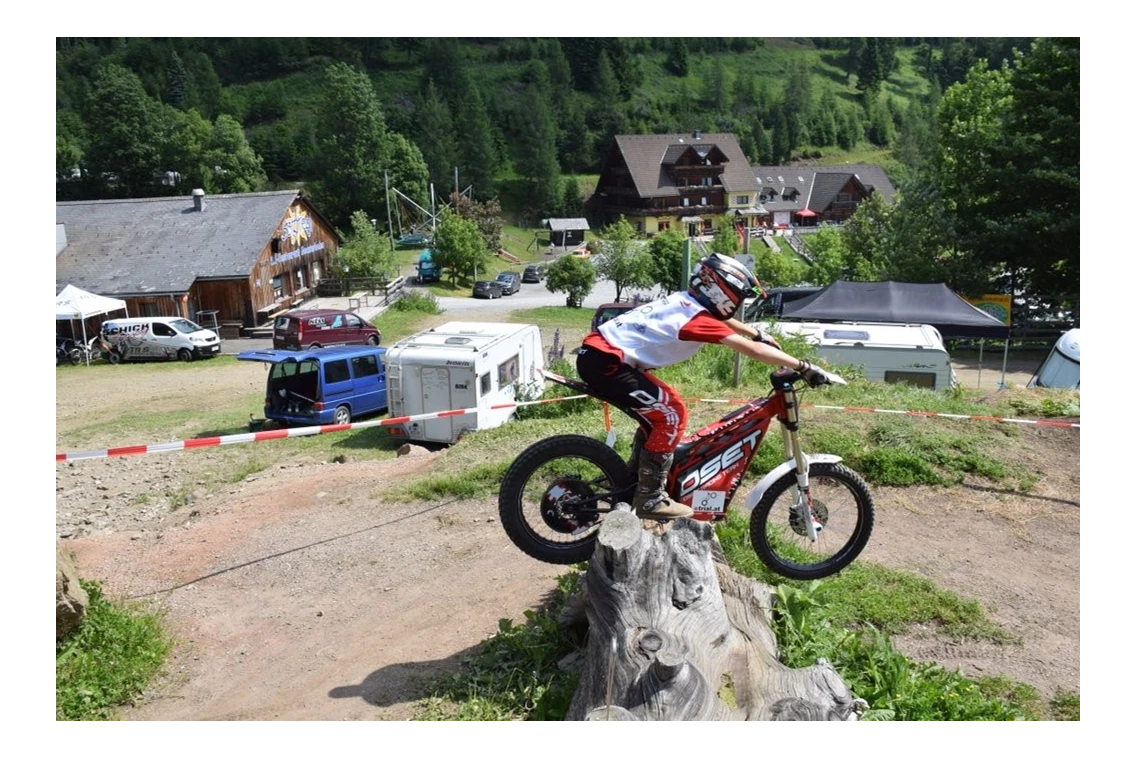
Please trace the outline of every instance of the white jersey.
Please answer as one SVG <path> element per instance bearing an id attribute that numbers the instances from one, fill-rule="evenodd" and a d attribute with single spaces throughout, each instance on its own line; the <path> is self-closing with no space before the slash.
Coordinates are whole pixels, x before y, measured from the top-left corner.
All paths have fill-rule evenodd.
<path id="1" fill-rule="evenodd" d="M 679 291 L 663 298 L 640 306 L 606 322 L 599 327 L 598 331 L 609 344 L 623 352 L 625 362 L 634 367 L 641 369 L 659 368 L 677 363 L 691 356 L 699 350 L 704 343 L 700 341 L 683 341 L 679 336 L 681 330 L 697 315 L 707 311 L 687 291 Z"/>

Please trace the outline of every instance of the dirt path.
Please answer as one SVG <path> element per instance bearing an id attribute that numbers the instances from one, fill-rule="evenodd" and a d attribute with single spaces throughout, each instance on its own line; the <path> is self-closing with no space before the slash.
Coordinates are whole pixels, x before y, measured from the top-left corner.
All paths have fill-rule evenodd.
<path id="1" fill-rule="evenodd" d="M 495 632 L 500 618 L 520 620 L 552 591 L 561 569 L 531 560 L 510 544 L 499 526 L 493 497 L 473 502 L 401 503 L 385 494 L 427 466 L 445 465 L 446 452 L 416 451 L 394 460 L 290 461 L 209 494 L 199 491 L 181 508 L 138 498 L 191 466 L 205 472 L 218 451 L 197 451 L 57 464 L 57 531 L 76 552 L 83 576 L 102 580 L 113 596 L 155 600 L 180 641 L 166 675 L 140 704 L 122 713 L 127 720 L 345 720 L 408 719 L 427 682 Z M 947 492 L 926 488 L 877 491 L 878 521 L 865 558 L 915 571 L 982 604 L 994 619 L 1024 639 L 1023 646 L 953 645 L 922 629 L 895 641 L 906 654 L 974 674 L 1001 674 L 1031 684 L 1046 697 L 1060 688 L 1079 692 L 1079 430 L 1027 427 L 1026 463 L 1046 475 L 1029 496 L 980 487 Z M 245 364 L 217 365 L 194 385 L 182 385 L 177 393 L 137 371 L 130 381 L 72 381 L 71 372 L 58 372 L 57 433 L 61 439 L 125 396 L 161 396 L 178 403 L 201 404 L 258 390 L 262 375 Z"/>

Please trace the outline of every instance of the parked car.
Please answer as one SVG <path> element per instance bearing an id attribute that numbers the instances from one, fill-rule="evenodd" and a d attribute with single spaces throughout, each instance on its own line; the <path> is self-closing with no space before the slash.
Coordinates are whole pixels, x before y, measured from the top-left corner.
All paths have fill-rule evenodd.
<path id="1" fill-rule="evenodd" d="M 174 317 L 135 317 L 111 319 L 103 323 L 100 330 L 101 339 L 107 346 L 107 360 L 113 364 L 129 360 L 168 360 L 175 359 L 188 362 L 198 358 L 212 357 L 220 353 L 221 346 L 219 334 L 184 318 Z"/>
<path id="2" fill-rule="evenodd" d="M 472 293 L 473 297 L 477 298 L 490 299 L 501 298 L 503 294 L 501 283 L 497 281 L 483 280 L 475 282 Z"/>
<path id="3" fill-rule="evenodd" d="M 609 320 L 618 316 L 627 311 L 637 307 L 638 303 L 630 302 L 616 302 L 603 304 L 597 307 L 594 313 L 591 324 L 591 331 L 597 331 L 599 326 Z"/>
<path id="4" fill-rule="evenodd" d="M 380 330 L 351 311 L 328 309 L 308 309 L 291 311 L 277 317 L 274 322 L 273 345 L 275 349 L 292 350 L 311 349 L 333 345 L 379 345 L 382 337 Z"/>
<path id="5" fill-rule="evenodd" d="M 267 380 L 264 409 L 265 417 L 283 424 L 305 426 L 350 423 L 352 419 L 386 410 L 388 404 L 386 374 L 383 358 L 386 348 L 366 346 L 339 346 L 306 350 L 251 350 L 238 353 L 237 359 L 271 364 Z"/>
<path id="6" fill-rule="evenodd" d="M 527 283 L 539 283 L 544 279 L 545 275 L 541 266 L 535 264 L 526 266 L 522 275 L 522 282 Z"/>
<path id="7" fill-rule="evenodd" d="M 520 290 L 522 282 L 520 275 L 515 272 L 507 272 L 500 272 L 495 280 L 501 285 L 503 295 L 510 295 Z"/>

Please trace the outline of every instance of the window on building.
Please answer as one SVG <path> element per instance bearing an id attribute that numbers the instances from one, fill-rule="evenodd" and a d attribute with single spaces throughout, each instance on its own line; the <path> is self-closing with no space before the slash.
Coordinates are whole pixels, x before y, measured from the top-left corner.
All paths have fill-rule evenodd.
<path id="1" fill-rule="evenodd" d="M 304 280 L 304 271 L 301 269 L 297 269 L 295 272 L 295 281 L 297 290 L 303 289 L 305 285 Z"/>
<path id="2" fill-rule="evenodd" d="M 750 197 L 747 195 L 741 195 L 736 198 L 735 203 L 737 205 L 750 205 Z"/>
<path id="3" fill-rule="evenodd" d="M 159 316 L 160 314 L 157 304 L 150 302 L 143 302 L 138 305 L 139 312 L 138 316 L 148 317 Z"/>
<path id="4" fill-rule="evenodd" d="M 682 205 L 686 207 L 687 206 L 689 206 L 690 202 L 690 198 L 684 197 L 683 200 Z"/>
<path id="5" fill-rule="evenodd" d="M 274 299 L 281 299 L 283 296 L 283 284 L 281 276 L 276 276 L 272 278 L 272 286 Z"/>
<path id="6" fill-rule="evenodd" d="M 668 231 L 670 228 L 670 221 L 658 221 L 658 227 L 660 231 Z"/>
<path id="7" fill-rule="evenodd" d="M 700 205 L 707 205 L 707 198 L 704 196 L 700 198 Z"/>
<path id="8" fill-rule="evenodd" d="M 712 177 L 703 177 L 701 183 L 702 186 L 712 186 Z"/>

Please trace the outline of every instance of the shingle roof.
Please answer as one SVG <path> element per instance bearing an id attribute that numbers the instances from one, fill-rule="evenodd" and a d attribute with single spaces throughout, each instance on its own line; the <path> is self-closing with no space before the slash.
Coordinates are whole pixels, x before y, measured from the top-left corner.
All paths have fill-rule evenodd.
<path id="1" fill-rule="evenodd" d="M 583 218 L 554 218 L 548 219 L 549 229 L 552 231 L 562 231 L 591 230 L 587 220 Z"/>
<path id="2" fill-rule="evenodd" d="M 697 138 L 690 134 L 647 135 L 616 135 L 616 146 L 624 159 L 640 197 L 678 196 L 679 192 L 665 167 L 684 151 L 693 145 L 698 149 L 706 147 L 717 147 L 726 157 L 722 179 L 724 188 L 729 192 L 753 191 L 757 188 L 755 177 L 735 136 L 728 133 L 706 133 Z"/>
<path id="3" fill-rule="evenodd" d="M 808 206 L 815 211 L 823 210 L 850 178 L 854 177 L 866 188 L 879 192 L 887 202 L 891 200 L 895 190 L 882 167 L 866 164 L 844 164 L 821 166 L 754 166 L 753 171 L 757 181 L 764 189 L 772 187 L 780 196 L 785 194 L 787 188 L 796 188 L 803 194 L 802 203 L 808 197 Z M 771 211 L 802 207 L 801 203 L 774 202 L 765 204 Z"/>
<path id="4" fill-rule="evenodd" d="M 300 191 L 285 191 L 205 196 L 203 212 L 196 212 L 192 196 L 140 199 L 57 202 L 57 223 L 64 224 L 68 245 L 56 256 L 56 290 L 69 283 L 103 295 L 187 292 L 195 279 L 247 277 Z"/>

